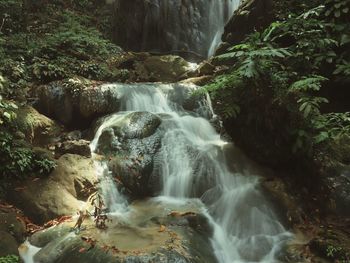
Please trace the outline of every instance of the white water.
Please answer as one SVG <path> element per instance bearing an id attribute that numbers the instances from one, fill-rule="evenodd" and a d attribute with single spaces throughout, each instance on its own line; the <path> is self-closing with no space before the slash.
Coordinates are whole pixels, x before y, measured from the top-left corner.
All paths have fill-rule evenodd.
<path id="1" fill-rule="evenodd" d="M 163 119 L 161 127 L 166 130 L 162 140 L 162 146 L 154 168 L 161 171 L 163 182 L 162 194 L 166 200 L 180 201 L 187 198 L 200 198 L 208 209 L 202 212 L 206 214 L 214 229 L 212 244 L 219 262 L 225 263 L 264 262 L 268 263 L 279 262 L 276 258 L 284 242 L 291 236 L 279 222 L 269 204 L 258 189 L 258 176 L 234 174 L 228 170 L 223 152 L 223 147 L 225 143 L 206 119 L 188 114 L 177 105 L 168 100 L 164 87 L 171 89 L 171 85 L 147 85 L 143 84 L 133 85 L 126 85 L 116 84 L 115 88 L 121 92 L 122 110 L 127 112 L 134 111 L 146 111 L 158 114 L 165 113 L 167 117 Z M 114 183 L 102 184 L 103 192 L 114 212 L 124 213 L 119 209 L 125 209 L 125 201 L 118 192 Z M 126 113 L 121 112 L 106 119 L 97 132 L 92 144 L 92 150 L 96 149 L 98 139 L 104 129 L 121 120 Z M 105 174 L 107 168 L 103 167 Z M 113 195 L 118 198 L 113 200 Z"/>
<path id="2" fill-rule="evenodd" d="M 19 254 L 22 260 L 26 263 L 34 263 L 34 259 L 33 258 L 35 254 L 41 250 L 41 248 L 37 247 L 34 246 L 29 243 L 30 242 L 26 240 L 19 248 Z"/>
<path id="3" fill-rule="evenodd" d="M 98 129 L 93 140 L 90 144 L 90 148 L 92 153 L 93 153 L 92 157 L 94 160 L 96 175 L 99 180 L 99 185 L 100 191 L 103 197 L 104 202 L 110 213 L 114 214 L 120 217 L 124 217 L 127 211 L 128 211 L 127 202 L 124 196 L 120 194 L 116 184 L 111 173 L 108 169 L 107 160 L 99 159 L 97 155 L 94 153 L 97 147 L 98 140 L 103 130 L 113 124 L 119 121 L 123 121 L 124 115 L 119 115 L 117 114 L 105 119 L 101 126 Z"/>
<path id="4" fill-rule="evenodd" d="M 224 27 L 240 4 L 241 0 L 154 0 L 140 1 L 120 0 L 116 2 L 115 15 L 118 27 L 116 34 L 116 41 L 123 46 L 129 49 L 140 51 L 150 51 L 186 54 L 186 52 L 199 55 L 203 58 L 212 55 L 220 42 Z M 129 12 L 125 12 L 127 7 Z"/>
<path id="5" fill-rule="evenodd" d="M 220 1 L 213 1 L 210 3 L 209 24 L 212 32 L 214 32 L 210 47 L 208 51 L 208 57 L 214 55 L 216 49 L 221 42 L 221 37 L 224 32 L 224 28 L 226 24 L 232 16 L 234 11 L 240 6 L 241 0 L 225 0 L 220 5 Z"/>

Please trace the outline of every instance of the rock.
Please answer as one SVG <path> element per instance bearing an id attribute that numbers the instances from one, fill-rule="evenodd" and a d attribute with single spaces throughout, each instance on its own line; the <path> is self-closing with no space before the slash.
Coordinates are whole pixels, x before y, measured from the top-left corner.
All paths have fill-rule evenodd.
<path id="1" fill-rule="evenodd" d="M 310 241 L 309 246 L 312 252 L 327 259 L 332 260 L 332 262 L 339 262 L 349 260 L 350 250 L 350 240 L 348 232 L 349 221 L 345 225 L 341 225 L 335 228 L 333 225 L 327 225 L 322 228 L 317 235 L 317 236 Z"/>
<path id="2" fill-rule="evenodd" d="M 24 241 L 26 230 L 26 228 L 23 222 L 18 220 L 17 218 L 17 214 L 13 212 L 7 211 L 1 211 L 0 209 L 0 231 L 5 232 L 6 232 L 14 237 L 17 242 L 17 243 L 21 243 Z"/>
<path id="3" fill-rule="evenodd" d="M 178 54 L 198 61 L 206 58 L 211 47 L 216 34 L 220 31 L 231 16 L 230 12 L 234 7 L 233 1 L 218 1 L 204 0 L 200 1 L 184 0 L 180 1 L 164 0 L 136 0 L 132 1 L 124 0 L 115 1 L 113 16 L 113 36 L 114 42 L 126 49 L 136 51 L 152 51 L 162 53 Z M 225 13 L 221 10 L 227 10 Z"/>
<path id="4" fill-rule="evenodd" d="M 67 235 L 71 231 L 71 227 L 66 224 L 60 224 L 56 226 L 55 227 L 46 229 L 35 233 L 29 238 L 30 244 L 31 244 L 37 247 L 44 247 L 52 241 L 63 237 Z"/>
<path id="5" fill-rule="evenodd" d="M 83 136 L 82 137 L 82 132 L 80 130 L 76 130 L 74 131 L 69 132 L 65 135 L 65 139 L 68 140 L 72 140 L 76 141 L 77 140 L 81 140 Z"/>
<path id="6" fill-rule="evenodd" d="M 170 55 L 165 56 L 150 56 L 143 61 L 137 62 L 134 65 L 135 69 L 135 73 L 139 81 L 140 80 L 146 81 L 165 82 L 176 82 L 185 72 L 189 70 L 191 66 L 187 61 L 182 58 L 178 56 Z"/>
<path id="7" fill-rule="evenodd" d="M 211 75 L 215 73 L 215 66 L 213 65 L 208 61 L 205 61 L 203 62 L 199 65 L 197 69 L 198 73 L 198 76 L 209 75 Z"/>
<path id="8" fill-rule="evenodd" d="M 331 212 L 343 216 L 350 216 L 350 165 L 346 168 L 341 171 L 334 172 L 331 174 L 329 174 L 322 179 L 322 184 L 328 187 L 329 193 L 328 206 Z"/>
<path id="9" fill-rule="evenodd" d="M 98 141 L 97 146 L 96 153 L 105 155 L 109 157 L 108 166 L 113 173 L 123 184 L 123 185 L 133 197 L 141 197 L 153 195 L 160 190 L 160 178 L 153 173 L 153 166 L 154 156 L 159 149 L 161 137 L 161 131 L 157 128 L 161 125 L 161 120 L 157 115 L 146 112 L 135 112 L 127 114 L 108 127 L 104 128 Z M 152 179 L 152 177 L 157 177 Z"/>
<path id="10" fill-rule="evenodd" d="M 15 122 L 19 129 L 24 135 L 26 140 L 31 143 L 35 145 L 45 145 L 50 143 L 54 141 L 59 135 L 62 129 L 56 122 L 41 114 L 36 110 L 30 106 L 20 107 L 16 112 L 17 116 Z"/>
<path id="11" fill-rule="evenodd" d="M 56 157 L 59 157 L 63 155 L 68 153 L 71 154 L 75 154 L 80 155 L 86 157 L 91 157 L 90 142 L 85 140 L 69 140 L 71 141 L 66 141 L 62 143 L 59 143 L 57 147 L 56 148 Z"/>
<path id="12" fill-rule="evenodd" d="M 114 63 L 114 67 L 123 69 L 128 70 L 129 74 L 128 82 L 175 82 L 186 72 L 192 68 L 192 64 L 180 57 L 175 55 L 153 55 L 149 53 L 141 52 L 143 53 L 128 52 L 119 57 L 117 61 Z"/>
<path id="13" fill-rule="evenodd" d="M 278 211 L 280 211 L 280 215 L 282 219 L 290 224 L 299 224 L 303 222 L 305 217 L 304 213 L 301 199 L 297 199 L 297 195 L 295 193 L 291 194 L 291 191 L 286 184 L 280 178 L 274 177 L 269 178 L 265 178 L 262 182 L 262 187 L 265 193 L 277 207 L 279 207 Z"/>
<path id="14" fill-rule="evenodd" d="M 45 86 L 42 86 L 36 91 L 38 98 L 37 108 L 42 112 L 61 122 L 69 127 L 81 128 L 88 127 L 98 118 L 121 110 L 125 110 L 125 103 L 127 99 L 131 99 L 135 94 L 136 89 L 143 89 L 147 92 L 151 92 L 156 89 L 163 91 L 169 98 L 180 106 L 188 105 L 187 101 L 193 101 L 191 109 L 186 108 L 186 110 L 194 109 L 199 106 L 200 102 L 192 100 L 191 93 L 197 89 L 195 85 L 187 85 L 178 83 L 170 84 L 154 84 L 148 83 L 126 84 L 121 83 L 98 85 L 97 83 L 93 84 L 79 84 L 78 88 L 74 89 L 74 97 L 72 94 L 72 87 L 68 87 L 64 81 L 57 81 Z"/>
<path id="15" fill-rule="evenodd" d="M 96 82 L 81 78 L 74 78 L 63 81 L 56 81 L 40 87 L 36 89 L 34 95 L 38 97 L 38 101 L 36 106 L 40 112 L 55 119 L 68 127 L 79 128 L 88 127 L 95 118 L 117 111 L 119 107 L 117 96 L 114 92 L 109 89 L 104 87 L 100 82 Z"/>
<path id="16" fill-rule="evenodd" d="M 272 21 L 274 17 L 273 12 L 273 0 L 247 0 L 235 11 L 232 17 L 226 25 L 224 34 L 222 38 L 223 42 L 227 42 L 232 45 L 237 44 L 244 40 L 247 35 L 255 31 L 259 31 L 269 25 Z M 220 54 L 219 51 L 222 52 L 223 48 L 221 47 L 216 54 Z"/>
<path id="17" fill-rule="evenodd" d="M 17 220 L 17 213 L 10 211 L 5 211 L 5 209 L 0 211 L 0 257 L 11 255 L 18 255 L 18 248 L 19 244 L 23 242 L 25 237 L 26 231 L 25 224 L 21 221 Z"/>
<path id="18" fill-rule="evenodd" d="M 209 83 L 213 78 L 213 76 L 202 76 L 198 77 L 194 77 L 185 79 L 181 81 L 181 83 L 188 84 L 193 84 L 199 86 L 203 86 Z"/>
<path id="19" fill-rule="evenodd" d="M 82 191 L 86 188 L 90 188 L 94 186 L 97 180 L 95 176 L 95 168 L 92 160 L 78 155 L 65 154 L 58 160 L 56 169 L 46 178 L 42 178 L 38 180 L 29 179 L 19 185 L 18 191 L 14 190 L 8 193 L 8 200 L 24 211 L 24 213 L 37 223 L 43 223 L 57 217 L 64 215 L 71 215 L 85 205 L 88 193 Z"/>
<path id="20" fill-rule="evenodd" d="M 11 255 L 19 255 L 18 248 L 19 245 L 18 244 L 13 236 L 7 232 L 3 231 L 0 231 L 0 237 L 1 235 L 0 244 L 0 257 Z"/>

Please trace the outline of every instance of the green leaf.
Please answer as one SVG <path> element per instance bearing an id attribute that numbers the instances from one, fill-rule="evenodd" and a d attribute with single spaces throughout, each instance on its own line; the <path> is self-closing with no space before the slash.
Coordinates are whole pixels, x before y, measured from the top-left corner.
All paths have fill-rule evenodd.
<path id="1" fill-rule="evenodd" d="M 11 120 L 11 114 L 8 112 L 4 112 L 3 115 L 6 119 Z"/>
<path id="2" fill-rule="evenodd" d="M 329 139 L 329 133 L 325 131 L 322 132 L 316 136 L 314 138 L 316 144 L 323 142 L 328 139 Z"/>

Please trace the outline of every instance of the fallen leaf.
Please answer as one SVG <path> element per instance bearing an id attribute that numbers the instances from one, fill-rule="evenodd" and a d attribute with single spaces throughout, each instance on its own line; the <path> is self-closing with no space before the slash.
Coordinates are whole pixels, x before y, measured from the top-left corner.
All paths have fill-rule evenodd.
<path id="1" fill-rule="evenodd" d="M 27 188 L 25 187 L 18 187 L 14 189 L 14 190 L 18 192 L 21 191 L 25 190 Z"/>
<path id="2" fill-rule="evenodd" d="M 78 252 L 81 253 L 85 252 L 86 250 L 84 247 L 82 248 L 80 248 Z"/>
<path id="3" fill-rule="evenodd" d="M 161 225 L 159 231 L 157 232 L 164 232 L 166 229 L 167 228 L 163 225 Z"/>

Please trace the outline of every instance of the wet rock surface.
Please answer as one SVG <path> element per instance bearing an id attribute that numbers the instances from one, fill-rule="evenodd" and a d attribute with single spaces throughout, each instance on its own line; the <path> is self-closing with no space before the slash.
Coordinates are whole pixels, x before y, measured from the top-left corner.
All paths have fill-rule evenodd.
<path id="1" fill-rule="evenodd" d="M 52 82 L 51 84 L 39 87 L 35 92 L 35 94 L 38 98 L 36 105 L 37 109 L 44 114 L 51 117 L 69 127 L 74 127 L 79 128 L 88 126 L 95 118 L 111 113 L 119 109 L 117 98 L 117 94 L 115 94 L 108 89 L 104 89 L 100 83 L 81 78 L 76 78 L 65 81 Z"/>
<path id="2" fill-rule="evenodd" d="M 60 216 L 73 214 L 82 207 L 85 206 L 85 202 L 88 197 L 84 191 L 86 188 L 90 188 L 96 183 L 95 170 L 94 165 L 92 160 L 78 155 L 65 154 L 57 162 L 57 166 L 53 172 L 46 178 L 32 178 L 27 180 L 23 183 L 19 184 L 17 188 L 8 193 L 7 198 L 18 207 L 22 209 L 35 223 L 43 223 Z"/>
<path id="3" fill-rule="evenodd" d="M 261 29 L 269 25 L 274 17 L 273 14 L 273 1 L 269 0 L 247 0 L 249 1 L 244 1 L 242 5 L 235 11 L 232 17 L 226 25 L 224 34 L 222 38 L 223 41 L 229 43 L 231 46 L 235 44 L 241 43 L 247 35 L 251 33 L 255 30 Z"/>
<path id="4" fill-rule="evenodd" d="M 217 32 L 223 27 L 233 11 L 231 1 L 210 1 L 206 0 L 194 1 L 189 0 L 179 1 L 153 0 L 136 0 L 134 1 L 120 0 L 115 2 L 114 9 L 114 26 L 113 35 L 114 41 L 126 49 L 137 51 L 152 51 L 177 53 L 190 58 L 197 58 L 206 57 Z M 129 16 L 129 12 L 133 12 L 133 16 Z"/>
<path id="5" fill-rule="evenodd" d="M 156 115 L 146 112 L 134 112 L 124 116 L 122 120 L 114 125 L 103 130 L 98 142 L 96 153 L 105 155 L 109 157 L 108 165 L 115 177 L 117 177 L 127 189 L 134 197 L 150 196 L 159 190 L 160 179 L 153 172 L 153 166 L 154 156 L 160 148 L 161 136 L 161 132 L 158 128 L 161 123 L 161 119 Z"/>
<path id="6" fill-rule="evenodd" d="M 65 223 L 49 229 L 35 233 L 30 239 L 31 244 L 43 248 L 34 257 L 35 262 L 45 263 L 68 262 L 79 262 L 83 263 L 94 262 L 126 262 L 139 263 L 158 262 L 163 263 L 174 262 L 193 263 L 207 262 L 212 263 L 217 262 L 212 250 L 209 239 L 211 228 L 206 218 L 197 212 L 197 204 L 190 202 L 179 210 L 176 205 L 155 199 L 147 201 L 140 201 L 130 205 L 130 210 L 126 215 L 116 216 L 110 215 L 106 230 L 96 229 L 92 219 L 85 220 L 81 231 L 77 232 L 71 231 L 74 221 Z"/>

